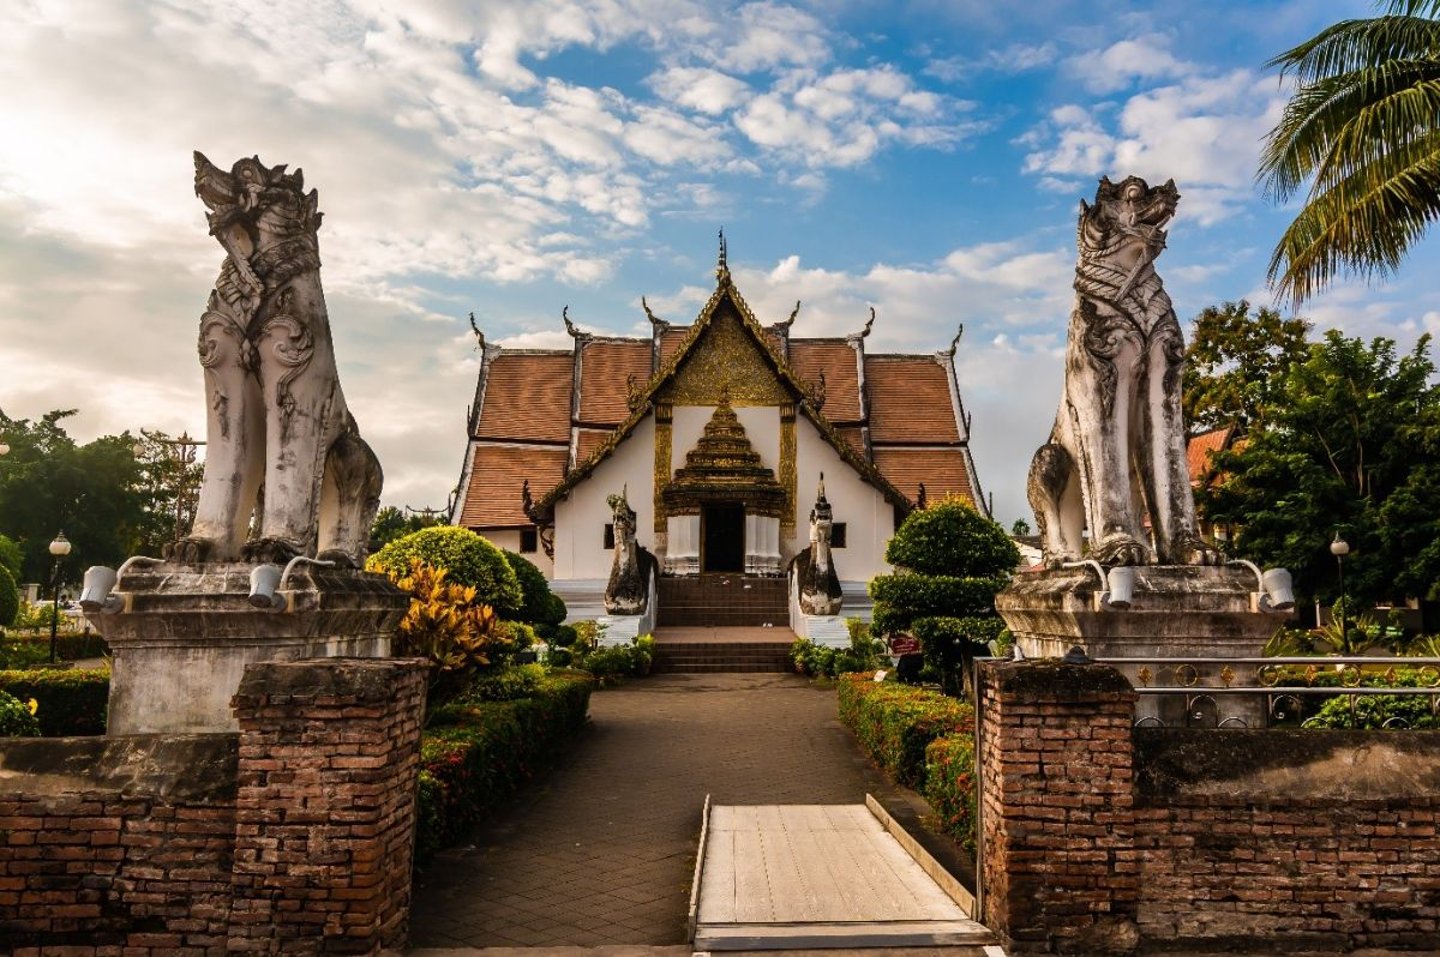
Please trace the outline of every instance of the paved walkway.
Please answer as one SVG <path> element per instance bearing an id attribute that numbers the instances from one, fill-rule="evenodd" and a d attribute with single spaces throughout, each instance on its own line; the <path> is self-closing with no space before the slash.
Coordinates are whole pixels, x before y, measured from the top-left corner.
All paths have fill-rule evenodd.
<path id="1" fill-rule="evenodd" d="M 785 674 L 659 675 L 595 693 L 591 706 L 591 726 L 567 765 L 555 771 L 536 792 L 478 836 L 476 846 L 442 853 L 416 883 L 411 942 L 415 948 L 682 945 L 702 807 L 707 792 L 716 804 L 861 803 L 867 791 L 876 795 L 913 832 L 918 799 L 889 785 L 862 755 L 836 716 L 835 692 Z"/>

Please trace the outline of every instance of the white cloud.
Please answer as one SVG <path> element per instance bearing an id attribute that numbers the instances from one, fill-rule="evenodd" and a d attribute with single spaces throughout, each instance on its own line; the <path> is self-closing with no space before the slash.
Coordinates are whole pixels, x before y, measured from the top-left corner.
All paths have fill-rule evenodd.
<path id="1" fill-rule="evenodd" d="M 659 96 L 679 106 L 713 116 L 727 112 L 742 103 L 750 93 L 749 85 L 738 78 L 704 67 L 672 67 L 653 74 L 648 81 Z"/>
<path id="2" fill-rule="evenodd" d="M 1058 47 L 1050 41 L 1038 44 L 1015 43 L 999 49 L 988 49 L 982 57 L 948 57 L 932 60 L 922 72 L 948 83 L 956 83 L 984 73 L 998 73 L 1004 75 L 1014 75 L 1055 65 L 1058 53 Z"/>
<path id="3" fill-rule="evenodd" d="M 1065 64 L 1067 72 L 1079 79 L 1089 91 L 1101 94 L 1113 93 L 1124 89 L 1135 82 L 1182 78 L 1192 74 L 1195 69 L 1192 65 L 1176 58 L 1169 50 L 1170 40 L 1165 36 L 1153 33 L 1119 41 L 1098 52 L 1085 52 L 1071 58 Z"/>

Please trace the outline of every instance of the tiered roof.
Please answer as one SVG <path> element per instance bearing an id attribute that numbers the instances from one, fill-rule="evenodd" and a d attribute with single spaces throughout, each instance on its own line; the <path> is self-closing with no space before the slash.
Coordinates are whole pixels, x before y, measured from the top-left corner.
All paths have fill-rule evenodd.
<path id="1" fill-rule="evenodd" d="M 867 354 L 865 344 L 875 317 L 860 331 L 842 338 L 794 338 L 789 334 L 796 315 L 762 328 L 736 289 L 722 261 L 717 288 L 692 326 L 672 325 L 649 312 L 653 334 L 647 338 L 591 335 L 565 322 L 574 342 L 569 350 L 514 350 L 483 343 L 482 367 L 470 416 L 470 440 L 453 521 L 471 528 L 512 528 L 530 526 L 535 515 L 546 516 L 556 500 L 586 476 L 649 412 L 650 397 L 674 377 L 719 311 L 734 310 L 801 411 L 851 466 L 903 511 L 918 501 L 922 482 L 929 501 L 956 495 L 987 511 L 968 446 L 969 428 L 954 371 L 955 348 L 930 354 Z M 527 513 L 522 489 L 528 479 L 531 508 Z"/>

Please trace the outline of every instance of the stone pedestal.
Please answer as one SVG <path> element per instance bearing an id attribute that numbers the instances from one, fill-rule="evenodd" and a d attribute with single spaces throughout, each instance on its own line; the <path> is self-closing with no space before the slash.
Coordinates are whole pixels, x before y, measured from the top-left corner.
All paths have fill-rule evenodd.
<path id="1" fill-rule="evenodd" d="M 1026 658 L 1060 657 L 1077 645 L 1092 658 L 1191 658 L 1191 664 L 1114 664 L 1136 688 L 1188 686 L 1196 697 L 1225 687 L 1224 664 L 1207 664 L 1202 660 L 1257 656 L 1287 616 L 1261 611 L 1255 574 L 1244 568 L 1193 566 L 1137 566 L 1131 608 L 1122 610 L 1105 607 L 1100 597 L 1106 589 L 1092 569 L 1080 568 L 1021 573 L 996 598 L 996 606 Z M 1136 719 L 1155 718 L 1172 725 L 1196 724 L 1195 704 L 1204 710 L 1199 722 L 1218 724 L 1235 717 L 1250 727 L 1264 726 L 1264 696 L 1214 694 L 1188 701 L 1186 695 L 1164 696 L 1140 695 Z M 1255 666 L 1234 666 L 1229 681 L 1232 687 L 1257 685 Z"/>
<path id="2" fill-rule="evenodd" d="M 391 636 L 409 601 L 383 574 L 297 565 L 278 592 L 285 604 L 280 610 L 257 609 L 248 602 L 252 565 L 241 563 L 180 564 L 167 562 L 129 568 L 116 585 L 115 594 L 125 599 L 124 611 L 93 616 L 92 621 L 108 642 L 114 657 L 107 728 L 109 734 L 214 732 L 238 730 L 230 705 L 246 666 L 257 662 L 330 657 L 388 657 Z"/>

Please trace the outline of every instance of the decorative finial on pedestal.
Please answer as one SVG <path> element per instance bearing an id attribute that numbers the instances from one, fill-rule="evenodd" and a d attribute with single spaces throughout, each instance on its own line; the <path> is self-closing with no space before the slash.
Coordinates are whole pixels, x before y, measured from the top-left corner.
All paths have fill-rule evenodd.
<path id="1" fill-rule="evenodd" d="M 717 279 L 723 280 L 729 277 L 728 262 L 727 245 L 723 229 L 723 226 L 719 231 L 719 245 L 717 263 Z"/>

